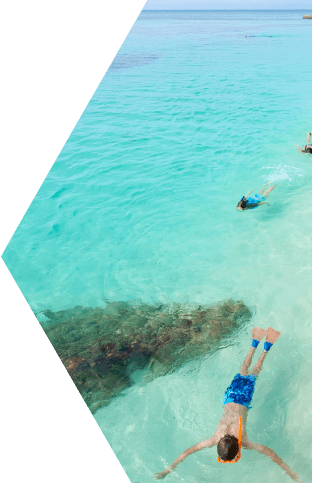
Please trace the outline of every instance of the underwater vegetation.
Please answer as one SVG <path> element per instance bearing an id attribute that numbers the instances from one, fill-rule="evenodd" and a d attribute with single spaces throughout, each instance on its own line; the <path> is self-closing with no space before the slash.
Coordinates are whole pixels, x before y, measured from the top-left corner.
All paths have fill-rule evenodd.
<path id="1" fill-rule="evenodd" d="M 42 312 L 50 320 L 43 328 L 53 346 L 92 413 L 109 403 L 111 399 L 132 384 L 130 375 L 137 369 L 149 368 L 149 380 L 176 370 L 185 363 L 216 350 L 223 339 L 230 336 L 235 330 L 250 320 L 252 313 L 242 301 L 229 300 L 212 306 L 191 308 L 179 304 L 154 306 L 141 303 L 111 302 L 105 308 L 99 307 L 95 308 L 80 306 L 70 309 L 54 312 L 47 310 Z"/>

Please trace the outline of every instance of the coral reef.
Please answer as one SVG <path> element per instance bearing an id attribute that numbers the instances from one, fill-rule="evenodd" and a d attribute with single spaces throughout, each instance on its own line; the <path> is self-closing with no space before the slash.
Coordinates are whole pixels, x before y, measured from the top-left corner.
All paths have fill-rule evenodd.
<path id="1" fill-rule="evenodd" d="M 213 306 L 190 308 L 177 304 L 155 306 L 139 303 L 111 302 L 104 308 L 100 307 L 94 308 L 79 306 L 71 309 L 54 312 L 49 310 L 42 312 L 49 320 L 44 329 L 48 337 L 69 373 L 85 401 L 92 412 L 109 403 L 111 399 L 131 384 L 130 374 L 137 369 L 147 366 L 153 378 L 175 370 L 185 363 L 217 349 L 222 339 L 231 335 L 233 331 L 249 320 L 252 314 L 244 303 L 229 300 Z"/>

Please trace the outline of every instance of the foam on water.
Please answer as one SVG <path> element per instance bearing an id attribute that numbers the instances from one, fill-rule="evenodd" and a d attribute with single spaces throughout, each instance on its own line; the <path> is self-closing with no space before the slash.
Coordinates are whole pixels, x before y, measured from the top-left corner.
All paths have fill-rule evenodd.
<path id="1" fill-rule="evenodd" d="M 310 402 L 312 395 L 311 361 L 312 231 L 312 156 L 299 154 L 294 144 L 305 144 L 305 133 L 311 130 L 311 75 L 307 49 L 312 37 L 311 25 L 302 19 L 303 12 L 250 12 L 145 12 L 140 16 L 89 104 L 3 255 L 4 260 L 33 310 L 56 310 L 82 305 L 92 306 L 105 305 L 105 300 L 140 300 L 147 302 L 211 303 L 230 298 L 244 301 L 254 313 L 252 324 L 282 330 L 282 336 L 267 359 L 256 389 L 253 407 L 249 415 L 249 431 L 251 439 L 272 447 L 294 470 L 307 477 L 311 452 L 311 420 Z M 160 471 L 185 449 L 210 435 L 222 411 L 220 400 L 224 391 L 241 362 L 249 345 L 250 330 L 245 330 L 233 346 L 224 348 L 210 357 L 147 384 L 139 373 L 135 385 L 96 414 L 96 418 L 133 483 L 146 482 L 146 477 Z M 168 477 L 168 481 L 234 481 L 287 481 L 280 468 L 256 454 L 245 451 L 239 465 L 217 465 L 214 449 L 192 456 Z M 240 214 L 235 207 L 242 195 L 252 188 L 256 193 L 268 179 L 279 184 L 269 199 L 271 205 Z"/>

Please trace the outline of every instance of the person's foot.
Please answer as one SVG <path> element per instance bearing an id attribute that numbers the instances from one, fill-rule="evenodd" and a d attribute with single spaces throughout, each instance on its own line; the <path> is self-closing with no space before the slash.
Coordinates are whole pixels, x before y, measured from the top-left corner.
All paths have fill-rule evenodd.
<path id="1" fill-rule="evenodd" d="M 270 327 L 269 327 L 266 332 L 266 342 L 268 342 L 272 344 L 276 342 L 276 341 L 279 337 L 281 333 L 280 331 L 277 331 Z"/>
<path id="2" fill-rule="evenodd" d="M 259 341 L 262 340 L 266 333 L 266 331 L 264 329 L 256 327 L 254 327 L 252 331 L 252 338 Z"/>

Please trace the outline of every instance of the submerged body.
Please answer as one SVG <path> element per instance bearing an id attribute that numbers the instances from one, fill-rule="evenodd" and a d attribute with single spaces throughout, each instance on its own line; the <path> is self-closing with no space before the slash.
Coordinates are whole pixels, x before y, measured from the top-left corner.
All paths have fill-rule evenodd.
<path id="1" fill-rule="evenodd" d="M 252 399 L 255 390 L 256 374 L 245 374 L 246 370 L 243 366 L 241 371 L 244 375 L 240 373 L 236 374 L 224 394 L 223 399 L 224 406 L 223 409 L 224 413 L 213 436 L 219 441 L 227 434 L 234 436 L 238 439 L 239 423 L 239 418 L 242 417 L 242 446 L 246 448 L 248 447 L 248 440 L 246 427 L 248 410 L 251 409 L 250 403 Z"/>
<path id="2" fill-rule="evenodd" d="M 266 331 L 255 327 L 252 332 L 253 341 L 250 349 L 239 372 L 234 378 L 224 394 L 224 408 L 223 415 L 212 437 L 202 441 L 184 451 L 172 464 L 169 468 L 155 475 L 155 479 L 163 479 L 168 474 L 183 460 L 188 456 L 193 453 L 200 450 L 217 446 L 219 457 L 218 461 L 225 462 L 237 462 L 240 456 L 240 447 L 250 450 L 252 449 L 268 456 L 276 463 L 295 481 L 301 483 L 299 475 L 292 470 L 273 450 L 263 445 L 250 441 L 248 437 L 246 428 L 248 411 L 255 387 L 256 377 L 261 371 L 264 359 L 273 343 L 278 339 L 281 333 L 270 328 Z M 266 340 L 262 354 L 249 375 L 248 372 L 256 347 L 266 333 Z M 239 436 L 239 425 L 240 417 L 242 422 L 241 443 Z M 238 453 L 239 455 L 235 460 Z"/>
<path id="3" fill-rule="evenodd" d="M 258 208 L 257 207 L 264 204 L 269 204 L 266 200 L 269 194 L 277 185 L 270 186 L 269 188 L 266 188 L 266 186 L 271 183 L 269 181 L 260 191 L 260 195 L 256 194 L 252 197 L 248 196 L 252 193 L 252 190 L 250 191 L 244 196 L 240 200 L 237 205 L 237 209 L 242 211 L 242 210 Z"/>
<path id="4" fill-rule="evenodd" d="M 305 153 L 312 154 L 311 133 L 312 135 L 311 131 L 310 133 L 307 133 L 307 137 L 306 144 L 303 149 L 299 146 L 297 145 L 298 150 L 302 153 Z"/>

